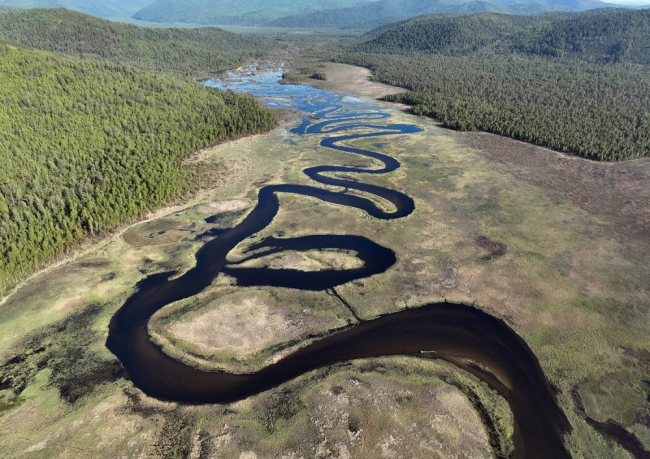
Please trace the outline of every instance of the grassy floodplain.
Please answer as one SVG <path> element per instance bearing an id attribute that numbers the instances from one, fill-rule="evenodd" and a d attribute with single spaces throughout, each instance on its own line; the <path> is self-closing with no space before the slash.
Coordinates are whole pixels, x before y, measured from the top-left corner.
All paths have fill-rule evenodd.
<path id="1" fill-rule="evenodd" d="M 317 147 L 320 136 L 295 137 L 287 132 L 296 119 L 268 134 L 237 140 L 201 152 L 187 160 L 196 168 L 214 172 L 213 183 L 192 200 L 165 210 L 98 244 L 81 257 L 32 279 L 0 304 L 0 450 L 10 457 L 152 456 L 169 457 L 450 457 L 461 452 L 467 457 L 508 457 L 512 422 L 506 403 L 479 381 L 446 363 L 401 357 L 363 360 L 315 371 L 271 391 L 231 405 L 184 406 L 150 399 L 132 386 L 104 345 L 109 320 L 146 274 L 191 268 L 194 254 L 208 231 L 235 224 L 255 202 L 257 188 L 269 183 L 310 183 L 301 169 L 320 164 L 372 165 L 372 161 Z M 603 422 L 610 419 L 623 425 L 649 450 L 647 381 L 650 370 L 649 305 L 650 216 L 644 203 L 650 202 L 650 160 L 608 164 L 573 158 L 494 135 L 455 132 L 387 105 L 394 121 L 422 125 L 423 133 L 358 140 L 350 144 L 388 154 L 402 162 L 402 168 L 390 174 L 358 179 L 403 191 L 415 200 L 416 212 L 404 219 L 387 222 L 368 217 L 363 212 L 293 195 L 280 195 L 280 211 L 271 225 L 253 238 L 333 233 L 362 235 L 396 251 L 398 262 L 385 273 L 338 287 L 337 292 L 364 319 L 442 299 L 472 303 L 505 321 L 524 338 L 538 357 L 575 432 L 566 439 L 574 457 L 628 458 L 630 454 L 589 427 L 584 416 Z M 355 321 L 351 313 L 332 295 L 277 288 L 236 289 L 225 275 L 195 299 L 170 305 L 150 321 L 150 333 L 168 352 L 196 366 L 250 371 L 275 359 L 309 339 Z M 308 269 L 355 264 L 353 253 L 286 253 L 256 261 L 269 266 Z M 353 78 L 336 78 L 343 71 L 364 85 L 365 71 L 327 63 L 323 85 L 345 91 L 362 91 Z M 211 319 L 213 333 L 201 333 L 198 326 Z M 501 257 L 490 256 L 499 243 L 508 248 Z M 230 255 L 234 262 L 246 247 L 244 243 Z M 385 88 L 364 86 L 366 96 Z"/>

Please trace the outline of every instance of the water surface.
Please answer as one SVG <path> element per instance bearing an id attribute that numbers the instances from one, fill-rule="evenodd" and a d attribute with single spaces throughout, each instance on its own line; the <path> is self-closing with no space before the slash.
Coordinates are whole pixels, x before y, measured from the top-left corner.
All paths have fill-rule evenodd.
<path id="1" fill-rule="evenodd" d="M 295 237 L 268 238 L 247 248 L 248 259 L 285 251 L 336 249 L 355 252 L 364 265 L 355 269 L 309 272 L 287 269 L 249 268 L 227 261 L 227 255 L 235 246 L 268 226 L 279 210 L 278 193 L 298 194 L 323 201 L 360 209 L 372 217 L 387 220 L 404 218 L 415 210 L 413 199 L 399 191 L 361 182 L 364 174 L 388 174 L 401 166 L 396 159 L 379 152 L 339 145 L 358 138 L 406 135 L 421 131 L 417 125 L 390 123 L 390 112 L 374 101 L 298 85 L 279 85 L 280 72 L 259 75 L 236 76 L 221 82 L 207 81 L 209 85 L 253 94 L 270 106 L 300 110 L 306 116 L 291 132 L 297 136 L 319 136 L 322 147 L 373 159 L 369 168 L 332 165 L 307 168 L 303 172 L 314 182 L 313 186 L 290 184 L 268 185 L 259 189 L 257 204 L 241 223 L 205 243 L 196 253 L 196 266 L 181 276 L 170 280 L 173 273 L 152 274 L 139 283 L 137 290 L 116 313 L 110 323 L 107 347 L 119 358 L 135 385 L 151 396 L 186 403 L 226 403 L 236 401 L 270 389 L 315 369 L 353 359 L 395 355 L 442 358 L 474 374 L 499 392 L 508 402 L 515 419 L 515 458 L 569 458 L 562 441 L 562 433 L 570 430 L 570 425 L 558 406 L 535 356 L 523 340 L 503 322 L 473 307 L 460 304 L 436 303 L 387 315 L 352 326 L 317 340 L 255 373 L 241 374 L 209 372 L 190 367 L 170 357 L 149 340 L 147 324 L 151 316 L 166 305 L 202 292 L 221 273 L 235 277 L 239 286 L 269 286 L 322 291 L 359 279 L 383 273 L 396 262 L 394 250 L 361 236 L 333 234 Z M 382 198 L 392 204 L 393 210 L 380 209 L 371 199 L 349 194 L 348 190 L 356 190 Z M 337 172 L 358 176 L 358 180 L 330 177 Z M 331 191 L 318 184 L 339 186 L 343 191 Z"/>

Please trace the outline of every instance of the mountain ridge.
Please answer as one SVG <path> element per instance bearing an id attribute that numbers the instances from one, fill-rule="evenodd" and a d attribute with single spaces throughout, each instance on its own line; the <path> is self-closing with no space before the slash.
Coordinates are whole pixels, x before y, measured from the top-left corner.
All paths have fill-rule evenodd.
<path id="1" fill-rule="evenodd" d="M 595 0 L 472 0 L 376 0 L 372 1 L 354 0 L 332 0 L 317 3 L 313 0 L 279 0 L 273 4 L 273 8 L 269 8 L 267 3 L 251 0 L 240 0 L 236 2 L 229 0 L 214 1 L 206 0 L 157 0 L 136 13 L 133 18 L 138 20 L 165 23 L 175 22 L 217 25 L 266 26 L 264 27 L 303 28 L 368 29 L 381 25 L 429 13 L 451 13 L 466 14 L 484 12 L 524 15 L 563 11 L 573 11 L 622 6 Z"/>
<path id="2" fill-rule="evenodd" d="M 381 0 L 373 3 L 355 7 L 337 10 L 327 10 L 317 13 L 308 13 L 279 19 L 271 22 L 266 25 L 277 27 L 332 28 L 355 29 L 361 29 L 372 28 L 398 21 L 407 20 L 422 14 L 469 14 L 487 12 L 521 15 L 537 14 L 569 10 L 539 2 L 503 4 L 479 0 L 463 3 L 438 0 L 432 2 L 404 0 Z"/>
<path id="3" fill-rule="evenodd" d="M 219 1 L 205 0 L 156 0 L 133 15 L 134 19 L 143 21 L 169 23 L 177 22 L 207 25 L 262 25 L 278 18 L 299 13 L 351 6 L 366 2 L 366 0 L 326 0 L 318 2 L 314 0 L 276 0 L 272 2 L 263 3 L 258 0 L 223 0 Z"/>
<path id="4" fill-rule="evenodd" d="M 64 8 L 107 19 L 128 19 L 134 14 L 154 1 L 155 0 L 96 0 L 92 1 L 84 0 L 0 0 L 0 5 L 4 5 L 22 9 L 45 8 Z"/>

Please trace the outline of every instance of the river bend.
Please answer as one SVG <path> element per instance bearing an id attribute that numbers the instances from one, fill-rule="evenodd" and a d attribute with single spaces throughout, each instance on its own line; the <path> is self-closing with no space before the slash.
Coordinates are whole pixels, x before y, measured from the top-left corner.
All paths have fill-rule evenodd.
<path id="1" fill-rule="evenodd" d="M 356 252 L 363 265 L 356 269 L 309 272 L 287 269 L 249 268 L 227 262 L 228 253 L 241 242 L 267 227 L 279 210 L 278 193 L 296 194 L 361 210 L 375 218 L 388 220 L 406 217 L 415 210 L 413 199 L 398 191 L 353 180 L 331 177 L 332 173 L 361 174 L 386 174 L 401 167 L 396 159 L 380 153 L 340 144 L 359 138 L 404 135 L 421 131 L 416 125 L 388 123 L 390 114 L 371 102 L 302 86 L 281 86 L 276 83 L 278 74 L 241 79 L 232 89 L 248 91 L 262 98 L 268 105 L 295 108 L 310 116 L 291 132 L 297 135 L 320 135 L 322 147 L 372 159 L 373 166 L 368 168 L 330 165 L 307 168 L 303 172 L 316 184 L 341 187 L 344 191 L 333 191 L 321 187 L 290 184 L 269 185 L 260 188 L 256 205 L 241 223 L 205 243 L 196 253 L 196 265 L 180 277 L 172 278 L 173 272 L 150 275 L 139 283 L 136 291 L 111 319 L 106 346 L 121 362 L 134 384 L 147 394 L 161 399 L 189 403 L 230 403 L 270 389 L 315 369 L 353 359 L 395 355 L 442 358 L 474 374 L 499 392 L 508 402 L 515 419 L 515 458 L 569 458 L 561 437 L 571 426 L 559 407 L 535 356 L 526 344 L 506 323 L 470 306 L 447 303 L 428 304 L 359 323 L 317 340 L 255 373 L 237 374 L 202 371 L 171 358 L 150 340 L 146 325 L 154 313 L 169 304 L 196 295 L 207 287 L 221 273 L 235 277 L 239 286 L 271 286 L 320 291 L 387 271 L 396 261 L 395 252 L 362 236 L 329 234 L 288 238 L 268 238 L 249 247 L 248 259 L 288 250 L 294 251 L 333 248 Z M 372 200 L 348 193 L 350 189 L 382 198 L 393 205 L 394 210 L 381 209 Z"/>

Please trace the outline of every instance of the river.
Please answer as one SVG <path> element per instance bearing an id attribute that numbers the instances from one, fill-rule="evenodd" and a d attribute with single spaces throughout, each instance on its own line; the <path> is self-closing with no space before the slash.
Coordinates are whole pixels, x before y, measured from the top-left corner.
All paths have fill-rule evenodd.
<path id="1" fill-rule="evenodd" d="M 535 356 L 523 340 L 504 322 L 468 305 L 447 303 L 427 304 L 359 323 L 317 340 L 255 373 L 241 374 L 209 372 L 188 366 L 170 357 L 150 340 L 146 325 L 153 314 L 168 304 L 200 293 L 221 273 L 235 277 L 239 286 L 270 286 L 320 291 L 386 271 L 397 261 L 394 251 L 361 236 L 335 234 L 266 239 L 251 247 L 249 251 L 267 249 L 260 255 L 251 255 L 248 259 L 279 252 L 332 248 L 355 251 L 364 265 L 355 269 L 308 272 L 288 269 L 248 268 L 227 261 L 228 254 L 236 245 L 268 226 L 279 210 L 278 194 L 285 193 L 304 195 L 323 201 L 360 209 L 372 217 L 386 220 L 403 218 L 415 211 L 414 200 L 399 191 L 327 175 L 333 173 L 360 174 L 387 174 L 401 167 L 397 159 L 373 151 L 340 145 L 350 140 L 367 137 L 408 135 L 423 129 L 413 124 L 391 124 L 389 111 L 378 102 L 298 85 L 278 85 L 279 71 L 260 75 L 232 76 L 224 82 L 205 82 L 210 85 L 253 94 L 270 106 L 296 109 L 306 114 L 300 124 L 290 131 L 297 136 L 319 136 L 322 147 L 371 158 L 377 166 L 368 168 L 331 165 L 308 168 L 303 171 L 314 183 L 341 187 L 345 191 L 333 191 L 317 186 L 286 184 L 267 185 L 259 188 L 257 204 L 241 223 L 208 241 L 196 252 L 196 266 L 175 279 L 172 272 L 150 275 L 139 283 L 136 291 L 115 314 L 110 323 L 107 347 L 119 358 L 134 384 L 149 395 L 165 400 L 187 403 L 230 403 L 270 389 L 315 369 L 347 360 L 393 355 L 444 359 L 472 373 L 498 391 L 507 401 L 514 415 L 515 458 L 570 458 L 563 444 L 562 434 L 570 430 L 570 425 L 559 407 Z M 369 199 L 346 192 L 356 190 L 383 198 L 394 205 L 392 212 L 381 208 Z"/>

